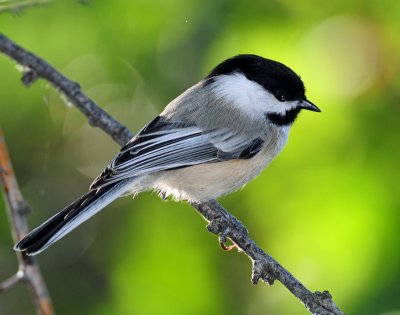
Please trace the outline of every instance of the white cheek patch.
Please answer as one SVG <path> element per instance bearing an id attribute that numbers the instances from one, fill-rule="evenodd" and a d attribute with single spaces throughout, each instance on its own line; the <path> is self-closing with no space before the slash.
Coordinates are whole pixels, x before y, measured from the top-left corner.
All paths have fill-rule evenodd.
<path id="1" fill-rule="evenodd" d="M 264 114 L 270 112 L 283 114 L 287 111 L 297 106 L 299 102 L 295 101 L 280 102 L 270 93 L 257 83 L 248 79 L 241 73 L 237 72 L 229 75 L 221 75 L 216 77 L 214 82 L 212 85 L 212 90 L 218 98 L 224 98 L 229 103 L 237 107 L 241 111 L 250 115 Z"/>
<path id="2" fill-rule="evenodd" d="M 281 102 L 281 103 L 283 106 L 286 112 L 287 111 L 288 111 L 295 108 L 299 106 L 299 101 L 284 101 L 286 102 Z"/>

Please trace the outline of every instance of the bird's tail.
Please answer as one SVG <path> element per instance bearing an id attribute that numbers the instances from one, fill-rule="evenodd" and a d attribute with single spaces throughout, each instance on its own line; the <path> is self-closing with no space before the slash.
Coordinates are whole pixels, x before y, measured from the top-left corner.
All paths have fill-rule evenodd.
<path id="1" fill-rule="evenodd" d="M 17 251 L 22 251 L 29 255 L 35 255 L 41 252 L 58 240 L 70 232 L 79 225 L 94 215 L 114 200 L 128 191 L 132 186 L 132 179 L 128 179 L 102 187 L 98 189 L 90 191 L 78 199 L 33 230 L 17 243 L 14 248 Z"/>

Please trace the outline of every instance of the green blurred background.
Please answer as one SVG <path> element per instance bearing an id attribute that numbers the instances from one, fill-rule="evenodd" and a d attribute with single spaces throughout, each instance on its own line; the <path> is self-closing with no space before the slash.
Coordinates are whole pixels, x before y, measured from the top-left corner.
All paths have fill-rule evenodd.
<path id="1" fill-rule="evenodd" d="M 308 97 L 322 109 L 322 114 L 303 112 L 293 127 L 288 145 L 266 171 L 244 189 L 222 199 L 221 203 L 246 224 L 257 243 L 287 268 L 312 291 L 329 289 L 339 306 L 349 314 L 400 314 L 400 264 L 399 115 L 400 0 L 345 1 L 246 1 L 210 0 L 118 1 L 104 0 L 81 3 L 77 1 L 56 1 L 26 9 L 18 14 L 0 10 L 0 31 L 48 61 L 70 78 L 79 82 L 88 95 L 131 130 L 136 131 L 155 116 L 172 99 L 200 79 L 214 66 L 225 58 L 241 53 L 254 53 L 283 62 L 300 74 L 306 85 Z M 145 193 L 133 200 L 122 198 L 38 257 L 58 314 L 309 314 L 302 305 L 278 282 L 272 287 L 262 284 L 255 286 L 250 283 L 251 263 L 244 255 L 220 250 L 215 236 L 207 232 L 203 219 L 187 204 L 161 201 L 154 193 Z M 14 62 L 0 54 L 0 123 L 3 128 L 23 194 L 35 211 L 29 216 L 30 227 L 35 226 L 86 191 L 91 181 L 119 149 L 101 130 L 89 127 L 84 117 L 60 97 L 46 82 L 40 81 L 29 88 L 23 86 Z M 16 271 L 17 264 L 3 202 L 0 202 L 0 279 L 5 279 Z M 34 310 L 27 287 L 18 286 L 0 295 L 0 314 L 33 314 Z M 1 10 L 11 1 L 0 1 Z"/>

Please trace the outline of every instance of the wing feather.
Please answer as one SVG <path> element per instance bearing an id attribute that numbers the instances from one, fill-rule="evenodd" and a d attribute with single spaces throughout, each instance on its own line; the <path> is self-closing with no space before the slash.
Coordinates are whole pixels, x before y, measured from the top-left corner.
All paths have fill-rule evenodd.
<path id="1" fill-rule="evenodd" d="M 250 140 L 239 134 L 234 133 L 232 130 L 212 130 L 204 131 L 195 126 L 186 126 L 181 123 L 170 123 L 158 117 L 145 127 L 121 149 L 120 153 L 115 158 L 92 184 L 90 189 L 97 189 L 120 180 L 160 171 L 185 167 L 203 163 L 217 162 L 232 159 L 247 158 L 251 157 L 258 152 L 262 144 L 262 140 L 258 138 Z"/>

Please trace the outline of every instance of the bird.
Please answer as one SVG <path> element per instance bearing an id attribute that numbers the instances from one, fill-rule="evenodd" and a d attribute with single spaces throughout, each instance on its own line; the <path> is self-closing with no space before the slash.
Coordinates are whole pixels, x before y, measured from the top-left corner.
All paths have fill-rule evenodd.
<path id="1" fill-rule="evenodd" d="M 320 113 L 320 109 L 306 98 L 304 84 L 299 75 L 282 63 L 253 54 L 240 54 L 225 60 L 219 64 L 203 79 L 170 102 L 160 114 L 141 129 L 120 151 L 93 182 L 86 193 L 29 233 L 16 244 L 14 249 L 29 255 L 37 255 L 94 215 L 120 196 L 133 195 L 150 190 L 156 191 L 161 197 L 192 202 L 205 202 L 236 191 L 258 175 L 278 154 L 287 142 L 289 130 L 302 109 Z"/>

